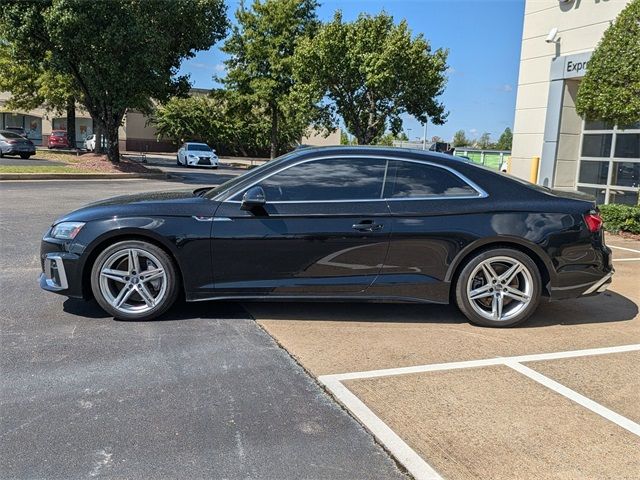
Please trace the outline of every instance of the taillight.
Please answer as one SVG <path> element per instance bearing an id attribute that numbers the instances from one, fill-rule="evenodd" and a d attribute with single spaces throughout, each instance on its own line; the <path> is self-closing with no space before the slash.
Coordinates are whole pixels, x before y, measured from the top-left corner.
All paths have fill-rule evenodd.
<path id="1" fill-rule="evenodd" d="M 585 213 L 584 217 L 586 224 L 588 228 L 591 233 L 595 233 L 601 229 L 603 224 L 603 220 L 599 213 L 595 212 L 590 212 L 586 214 Z"/>

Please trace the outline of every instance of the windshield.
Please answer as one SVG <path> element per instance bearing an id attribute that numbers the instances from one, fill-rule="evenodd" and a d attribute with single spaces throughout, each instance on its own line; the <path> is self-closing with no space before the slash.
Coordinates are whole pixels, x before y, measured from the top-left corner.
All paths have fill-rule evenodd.
<path id="1" fill-rule="evenodd" d="M 243 182 L 251 179 L 263 174 L 266 170 L 270 170 L 286 160 L 300 153 L 299 151 L 294 151 L 283 155 L 273 160 L 264 163 L 258 167 L 252 169 L 245 173 L 231 179 L 209 190 L 204 196 L 206 198 L 212 199 L 231 188 Z"/>
<path id="2" fill-rule="evenodd" d="M 187 146 L 187 150 L 190 151 L 206 151 L 210 153 L 211 149 L 208 145 L 204 144 L 188 144 Z"/>

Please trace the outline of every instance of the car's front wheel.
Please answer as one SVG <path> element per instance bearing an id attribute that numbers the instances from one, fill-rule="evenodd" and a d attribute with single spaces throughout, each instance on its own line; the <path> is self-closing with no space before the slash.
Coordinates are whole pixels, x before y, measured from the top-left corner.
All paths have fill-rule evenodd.
<path id="1" fill-rule="evenodd" d="M 471 322 L 479 325 L 493 327 L 508 327 L 524 321 L 536 310 L 541 294 L 541 277 L 537 266 L 529 256 L 520 251 L 506 248 L 499 248 L 484 251 L 469 260 L 460 273 L 456 285 L 456 300 L 459 308 Z"/>
<path id="2" fill-rule="evenodd" d="M 31 156 L 31 154 L 29 154 L 21 153 L 20 156 L 21 159 L 29 159 Z"/>
<path id="3" fill-rule="evenodd" d="M 152 244 L 143 241 L 131 240 L 116 243 L 108 247 L 98 255 L 92 269 L 91 278 L 91 287 L 98 304 L 106 311 L 116 318 L 127 320 L 150 320 L 164 313 L 177 299 L 179 288 L 179 279 L 174 262 L 164 250 Z"/>

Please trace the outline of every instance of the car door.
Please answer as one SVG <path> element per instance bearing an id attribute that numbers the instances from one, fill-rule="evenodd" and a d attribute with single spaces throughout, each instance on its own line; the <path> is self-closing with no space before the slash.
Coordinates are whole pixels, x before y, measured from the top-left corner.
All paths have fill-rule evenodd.
<path id="1" fill-rule="evenodd" d="M 286 296 L 360 295 L 374 280 L 380 271 L 386 255 L 390 233 L 389 212 L 386 202 L 381 198 L 386 160 L 357 157 L 334 158 L 320 158 L 296 162 L 253 182 L 221 204 L 215 215 L 212 232 L 212 248 L 214 285 L 217 295 Z M 244 193 L 249 187 L 258 185 L 264 190 L 266 201 L 265 206 L 249 211 L 243 210 L 241 202 Z"/>
<path id="2" fill-rule="evenodd" d="M 480 188 L 450 168 L 422 161 L 402 160 L 391 160 L 388 167 L 384 195 L 388 202 L 392 218 L 392 232 L 388 255 L 380 275 L 369 291 L 373 294 L 418 298 L 443 303 L 448 301 L 449 288 L 445 280 L 448 269 L 455 256 L 471 239 L 468 226 L 473 217 L 467 214 L 471 203 L 486 195 Z"/>

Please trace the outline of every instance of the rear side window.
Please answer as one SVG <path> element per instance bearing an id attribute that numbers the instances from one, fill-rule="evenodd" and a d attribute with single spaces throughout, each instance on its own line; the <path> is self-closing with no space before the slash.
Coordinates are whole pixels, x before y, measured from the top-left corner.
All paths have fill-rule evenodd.
<path id="1" fill-rule="evenodd" d="M 437 196 L 464 197 L 472 197 L 480 195 L 477 191 L 455 174 L 443 168 L 419 163 L 393 160 L 389 162 L 384 198 L 424 198 Z"/>
<path id="2" fill-rule="evenodd" d="M 0 135 L 5 138 L 15 138 L 17 139 L 24 138 L 19 135 L 12 132 L 4 131 L 6 132 L 2 132 Z"/>
<path id="3" fill-rule="evenodd" d="M 316 201 L 339 200 L 368 200 L 381 198 L 385 169 L 386 160 L 369 159 L 338 158 L 334 159 L 318 160 L 296 165 L 273 175 L 258 184 L 264 189 L 267 201 Z"/>

